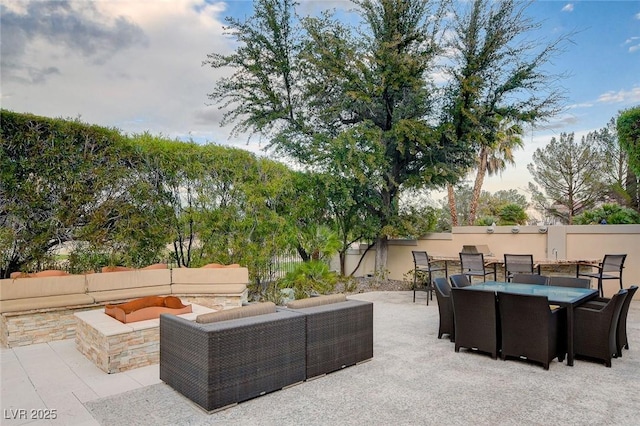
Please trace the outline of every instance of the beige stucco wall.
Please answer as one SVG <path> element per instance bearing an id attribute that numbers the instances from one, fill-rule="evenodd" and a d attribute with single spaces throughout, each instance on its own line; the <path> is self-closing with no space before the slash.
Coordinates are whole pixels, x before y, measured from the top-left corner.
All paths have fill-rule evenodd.
<path id="1" fill-rule="evenodd" d="M 495 227 L 492 234 L 487 232 L 488 227 L 455 227 L 451 233 L 430 234 L 418 240 L 395 240 L 390 242 L 387 267 L 391 279 L 409 280 L 413 276 L 408 273 L 413 269 L 412 250 L 426 251 L 432 256 L 457 257 L 464 245 L 488 245 L 494 257 L 502 258 L 505 253 L 516 254 L 533 254 L 534 259 L 600 259 L 606 254 L 627 253 L 623 278 L 623 286 L 640 285 L 640 225 L 591 225 L 575 226 L 550 226 L 546 227 L 530 226 L 520 226 L 517 233 L 512 233 L 512 227 Z M 374 267 L 375 250 L 371 248 L 355 275 L 362 276 L 373 273 Z M 355 267 L 366 246 L 362 246 L 360 250 L 350 250 L 346 260 L 346 271 L 348 275 Z M 605 295 L 609 295 L 619 287 L 616 280 L 604 283 Z M 458 273 L 458 268 L 454 267 L 453 272 Z"/>

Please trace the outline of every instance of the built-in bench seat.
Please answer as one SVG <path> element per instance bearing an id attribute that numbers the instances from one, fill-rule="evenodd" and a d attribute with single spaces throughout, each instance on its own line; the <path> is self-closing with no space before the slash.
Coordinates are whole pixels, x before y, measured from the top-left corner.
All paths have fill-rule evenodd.
<path id="1" fill-rule="evenodd" d="M 26 311 L 50 308 L 59 308 L 78 305 L 89 305 L 94 304 L 94 298 L 86 292 L 86 286 L 85 275 L 68 275 L 60 276 L 25 278 L 0 280 L 0 313 Z"/>
<path id="2" fill-rule="evenodd" d="M 93 298 L 96 303 L 100 303 L 150 296 L 163 296 L 171 294 L 172 274 L 172 269 L 158 269 L 156 270 L 138 270 L 92 274 L 86 275 L 87 293 Z"/>
<path id="3" fill-rule="evenodd" d="M 20 346 L 56 340 L 75 338 L 74 313 L 89 309 L 96 309 L 108 304 L 117 303 L 142 297 L 175 295 L 193 303 L 224 308 L 241 306 L 247 297 L 248 271 L 245 267 L 195 268 L 182 268 L 170 269 L 160 264 L 152 267 L 134 270 L 117 269 L 113 272 L 106 272 L 75 275 L 62 273 L 55 276 L 40 276 L 33 274 L 26 277 L 4 279 L 0 280 L 0 344 L 4 347 Z"/>

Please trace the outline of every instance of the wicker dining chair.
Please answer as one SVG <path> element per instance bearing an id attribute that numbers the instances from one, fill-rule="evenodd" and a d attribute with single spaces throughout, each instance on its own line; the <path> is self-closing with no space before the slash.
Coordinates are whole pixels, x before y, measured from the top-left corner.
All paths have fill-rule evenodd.
<path id="1" fill-rule="evenodd" d="M 534 265 L 533 255 L 527 254 L 504 254 L 504 272 L 506 281 L 512 281 L 513 275 L 518 274 L 534 274 L 537 268 L 537 273 L 540 274 L 539 265 Z"/>
<path id="2" fill-rule="evenodd" d="M 436 298 L 437 298 L 439 313 L 439 323 L 438 340 L 445 334 L 448 334 L 451 342 L 455 341 L 453 307 L 450 294 L 451 288 L 446 278 L 439 277 L 434 279 Z"/>
<path id="3" fill-rule="evenodd" d="M 566 308 L 560 308 L 550 309 L 547 296 L 526 295 L 498 292 L 498 308 L 500 317 L 501 335 L 502 359 L 523 357 L 530 361 L 541 362 L 547 371 L 550 363 L 555 357 L 562 363 L 566 354 Z"/>
<path id="4" fill-rule="evenodd" d="M 620 289 L 623 289 L 622 276 L 626 254 L 608 254 L 604 256 L 603 260 L 599 265 L 587 264 L 583 264 L 581 263 L 577 265 L 576 274 L 577 277 L 581 277 L 596 278 L 598 281 L 598 290 L 601 298 L 603 296 L 603 280 L 619 280 Z M 581 266 L 586 266 L 597 269 L 597 271 L 583 272 L 579 271 Z"/>
<path id="5" fill-rule="evenodd" d="M 630 305 L 633 298 L 639 287 L 634 285 L 627 289 L 628 293 L 623 304 L 617 326 L 616 346 L 617 346 L 616 356 L 621 357 L 623 348 L 629 350 L 629 345 L 627 333 L 627 318 Z M 599 297 L 591 300 L 580 306 L 599 309 L 603 308 L 610 300 L 610 298 L 603 298 Z"/>
<path id="6" fill-rule="evenodd" d="M 476 349 L 479 351 L 489 353 L 493 359 L 497 359 L 499 345 L 498 322 L 495 292 L 456 288 L 452 288 L 451 293 L 455 322 L 455 352 L 459 352 L 460 348 Z"/>
<path id="7" fill-rule="evenodd" d="M 433 279 L 432 274 L 435 272 L 444 271 L 445 278 L 448 276 L 447 265 L 446 261 L 435 261 L 430 259 L 426 251 L 412 251 L 414 266 L 413 289 L 413 301 L 415 304 L 417 286 L 418 274 L 422 273 L 427 275 L 427 280 L 425 284 L 425 288 L 427 292 L 427 305 L 429 304 L 429 300 L 433 298 Z M 438 266 L 435 264 L 437 262 L 442 262 L 444 265 Z"/>
<path id="8" fill-rule="evenodd" d="M 611 359 L 617 352 L 617 327 L 622 307 L 628 293 L 626 289 L 622 289 L 612 297 L 606 305 L 600 309 L 579 306 L 574 309 L 574 351 L 576 356 L 582 356 L 602 360 L 605 362 L 606 367 L 611 367 Z"/>
<path id="9" fill-rule="evenodd" d="M 469 279 L 466 275 L 460 274 L 456 274 L 458 275 L 452 275 L 449 277 L 451 284 L 452 287 L 461 288 L 466 287 L 471 285 L 471 283 Z"/>
<path id="10" fill-rule="evenodd" d="M 548 281 L 549 277 L 544 275 L 532 274 L 513 274 L 511 282 L 515 284 L 519 283 L 522 284 L 527 284 L 546 285 Z"/>
<path id="11" fill-rule="evenodd" d="M 590 280 L 588 279 L 571 277 L 561 276 L 550 276 L 548 280 L 548 285 L 553 286 L 567 287 L 582 288 L 590 288 Z"/>

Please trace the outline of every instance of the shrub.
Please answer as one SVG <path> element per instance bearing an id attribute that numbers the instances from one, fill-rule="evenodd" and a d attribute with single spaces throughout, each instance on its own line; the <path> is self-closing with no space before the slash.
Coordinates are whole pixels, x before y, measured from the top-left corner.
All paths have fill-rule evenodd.
<path id="1" fill-rule="evenodd" d="M 605 204 L 597 208 L 587 211 L 575 217 L 574 218 L 573 223 L 577 225 L 594 224 L 606 223 L 607 224 L 636 224 L 640 223 L 640 214 L 632 209 L 615 204 Z"/>
<path id="2" fill-rule="evenodd" d="M 336 273 L 330 270 L 328 265 L 322 261 L 312 260 L 312 261 L 300 263 L 296 268 L 279 281 L 279 288 L 294 288 L 296 299 L 308 297 L 314 294 L 328 294 L 334 291 L 338 277 Z"/>

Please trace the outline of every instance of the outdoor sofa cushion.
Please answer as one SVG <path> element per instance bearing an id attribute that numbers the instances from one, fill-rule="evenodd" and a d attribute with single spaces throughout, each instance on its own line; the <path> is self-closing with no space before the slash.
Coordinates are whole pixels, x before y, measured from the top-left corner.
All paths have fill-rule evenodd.
<path id="1" fill-rule="evenodd" d="M 306 308 L 334 303 L 343 302 L 347 300 L 346 295 L 342 294 L 334 294 L 332 295 L 327 295 L 295 300 L 287 304 L 287 307 L 291 309 L 299 309 Z"/>
<path id="2" fill-rule="evenodd" d="M 276 305 L 272 302 L 263 302 L 226 310 L 214 312 L 198 315 L 196 318 L 196 322 L 202 324 L 211 323 L 235 319 L 244 318 L 276 312 Z"/>

